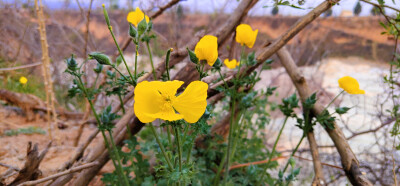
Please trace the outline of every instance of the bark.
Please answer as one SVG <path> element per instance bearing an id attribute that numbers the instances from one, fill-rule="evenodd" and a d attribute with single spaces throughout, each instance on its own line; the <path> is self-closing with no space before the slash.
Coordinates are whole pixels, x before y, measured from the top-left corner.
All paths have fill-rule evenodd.
<path id="1" fill-rule="evenodd" d="M 324 178 L 322 167 L 318 150 L 317 145 L 315 138 L 314 132 L 312 131 L 311 131 L 307 133 L 307 137 L 311 151 L 310 150 L 312 157 L 313 161 L 314 171 L 315 175 L 312 184 L 314 186 L 319 186 L 327 184 Z"/>
<path id="2" fill-rule="evenodd" d="M 51 109 L 47 108 L 45 103 L 39 98 L 35 96 L 30 94 L 18 93 L 3 89 L 0 89 L 0 100 L 4 100 L 5 101 L 9 104 L 14 105 L 22 109 L 25 113 L 28 121 L 30 121 L 34 119 L 34 111 L 41 111 L 46 112 Z M 70 112 L 63 109 L 56 109 L 57 116 L 58 115 L 64 117 L 68 119 L 78 119 L 82 118 L 83 113 L 77 112 Z"/>

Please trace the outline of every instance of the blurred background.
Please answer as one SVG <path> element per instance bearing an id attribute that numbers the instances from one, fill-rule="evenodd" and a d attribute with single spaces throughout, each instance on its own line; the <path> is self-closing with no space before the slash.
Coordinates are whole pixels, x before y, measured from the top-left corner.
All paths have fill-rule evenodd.
<path id="1" fill-rule="evenodd" d="M 349 114 L 339 119 L 339 124 L 358 158 L 365 174 L 377 185 L 391 185 L 391 156 L 393 155 L 400 161 L 400 152 L 391 150 L 392 143 L 389 132 L 390 115 L 384 110 L 392 106 L 388 99 L 388 87 L 383 82 L 383 77 L 388 74 L 389 64 L 393 54 L 394 39 L 381 34 L 384 30 L 379 23 L 386 21 L 376 8 L 369 4 L 355 0 L 343 0 L 310 24 L 292 40 L 286 46 L 312 86 L 318 93 L 325 104 L 340 92 L 336 81 L 342 76 L 349 75 L 357 79 L 367 94 L 360 96 L 346 95 L 335 101 L 335 105 L 354 107 Z M 98 51 L 111 55 L 115 54 L 116 48 L 106 26 L 100 4 L 106 4 L 117 41 L 122 45 L 128 40 L 128 24 L 126 20 L 127 13 L 139 7 L 149 16 L 170 1 L 166 0 L 94 0 L 91 5 L 91 0 L 43 0 L 45 11 L 47 38 L 51 62 L 50 69 L 53 81 L 57 108 L 61 108 L 68 112 L 83 112 L 86 104 L 81 100 L 67 98 L 68 89 L 71 85 L 71 78 L 64 73 L 66 66 L 64 60 L 74 54 L 81 62 L 89 52 Z M 43 80 L 41 74 L 41 59 L 42 55 L 36 15 L 33 0 L 0 0 L 0 89 L 21 93 L 31 94 L 40 100 L 45 100 Z M 160 63 L 168 48 L 183 48 L 198 33 L 211 31 L 224 23 L 239 3 L 237 0 L 182 0 L 154 20 L 154 32 L 157 38 L 151 45 L 156 64 Z M 0 161 L 21 166 L 27 141 L 32 140 L 45 142 L 45 122 L 40 116 L 28 121 L 17 108 L 6 104 L 0 98 Z M 278 37 L 287 30 L 300 18 L 318 5 L 323 0 L 298 0 L 289 2 L 303 9 L 286 6 L 274 7 L 274 1 L 261 0 L 250 11 L 244 22 L 259 30 L 259 34 L 253 50 L 262 49 L 267 41 Z M 257 84 L 256 89 L 265 89 L 270 86 L 279 87 L 273 101 L 279 102 L 283 98 L 294 93 L 295 89 L 285 71 L 280 65 L 278 58 L 274 56 L 272 69 L 261 74 L 262 80 Z M 73 149 L 73 141 L 78 125 L 68 120 L 63 123 L 65 128 L 62 135 L 72 141 L 65 140 L 58 149 L 53 149 L 43 164 L 48 171 L 57 168 L 59 162 L 64 162 L 69 156 L 56 156 L 61 152 L 65 153 L 65 149 Z M 319 125 L 316 130 L 322 161 L 341 167 L 340 159 L 327 135 Z M 282 142 L 279 146 L 279 151 L 291 150 L 301 135 L 301 131 L 295 129 L 294 120 L 286 130 Z M 276 111 L 270 109 L 272 122 L 266 129 L 271 138 L 266 140 L 266 145 L 272 145 L 284 117 Z M 347 183 L 344 172 L 334 167 L 329 167 L 325 170 L 330 177 L 329 183 Z M 312 161 L 299 161 L 306 171 L 302 173 L 298 184 L 309 183 L 312 178 Z M 140 46 L 139 69 L 150 70 L 146 48 Z M 134 45 L 129 45 L 125 52 L 129 65 L 133 65 L 134 53 Z M 219 50 L 221 59 L 228 58 L 229 43 L 225 43 Z M 299 150 L 302 156 L 311 159 L 305 142 Z M 387 5 L 400 8 L 400 1 L 388 1 Z M 28 83 L 22 86 L 19 80 L 21 76 L 27 77 Z M 388 15 L 396 15 L 392 9 L 384 9 Z M 114 100 L 99 101 L 100 106 L 108 104 Z M 176 71 L 187 63 L 187 58 L 182 64 L 175 67 Z M 88 81 L 93 81 L 95 74 L 90 72 L 93 77 L 89 76 Z M 87 14 L 90 8 L 89 25 Z M 83 134 L 88 134 L 90 127 Z"/>

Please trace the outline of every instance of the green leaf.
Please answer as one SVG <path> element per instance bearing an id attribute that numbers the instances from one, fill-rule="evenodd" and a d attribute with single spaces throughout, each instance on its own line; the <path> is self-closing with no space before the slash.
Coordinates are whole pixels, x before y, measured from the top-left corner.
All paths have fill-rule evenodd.
<path id="1" fill-rule="evenodd" d="M 352 108 L 346 107 L 339 107 L 335 109 L 336 113 L 341 114 L 343 114 L 348 113 L 346 112 Z"/>
<path id="2" fill-rule="evenodd" d="M 383 28 L 387 29 L 387 27 L 383 22 L 379 22 L 379 23 Z"/>
<path id="3" fill-rule="evenodd" d="M 190 61 L 194 63 L 194 64 L 198 64 L 199 62 L 199 60 L 194 52 L 188 48 L 187 49 L 189 56 Z"/>
<path id="4" fill-rule="evenodd" d="M 117 68 L 122 62 L 122 58 L 121 55 L 117 55 L 119 56 L 116 58 L 116 64 Z"/>
<path id="5" fill-rule="evenodd" d="M 313 107 L 317 100 L 316 97 L 316 92 L 314 93 L 309 97 L 307 98 L 304 104 L 304 107 L 310 109 Z"/>

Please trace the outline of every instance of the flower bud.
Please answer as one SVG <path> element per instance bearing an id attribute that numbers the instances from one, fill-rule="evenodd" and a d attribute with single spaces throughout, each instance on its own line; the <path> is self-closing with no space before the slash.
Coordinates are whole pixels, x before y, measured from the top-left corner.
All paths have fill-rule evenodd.
<path id="1" fill-rule="evenodd" d="M 292 156 L 289 160 L 289 165 L 290 163 L 291 167 L 294 167 L 296 163 L 293 157 Z"/>
<path id="2" fill-rule="evenodd" d="M 110 23 L 109 17 L 104 4 L 102 4 L 103 9 L 103 13 L 107 24 L 108 26 L 112 25 Z"/>
<path id="3" fill-rule="evenodd" d="M 77 68 L 78 64 L 77 64 L 76 60 L 75 60 L 73 55 L 71 55 L 71 58 L 69 58 L 66 60 L 67 64 L 69 70 L 73 71 L 77 70 Z"/>
<path id="4" fill-rule="evenodd" d="M 103 65 L 98 63 L 96 67 L 96 68 L 93 69 L 94 72 L 98 74 L 100 74 L 102 72 L 103 66 Z"/>
<path id="5" fill-rule="evenodd" d="M 221 69 L 222 64 L 222 60 L 221 62 L 220 58 L 217 58 L 217 59 L 213 65 L 214 68 L 218 70 Z"/>
<path id="6" fill-rule="evenodd" d="M 130 37 L 135 38 L 136 38 L 137 34 L 137 31 L 135 27 L 131 24 L 129 24 L 129 33 Z"/>
<path id="7" fill-rule="evenodd" d="M 93 52 L 89 54 L 89 58 L 91 59 L 95 59 L 99 64 L 106 65 L 112 65 L 111 62 L 110 58 L 106 55 L 99 52 Z"/>
<path id="8" fill-rule="evenodd" d="M 153 26 L 153 25 L 152 21 L 149 21 L 147 25 L 147 32 L 150 32 Z"/>
<path id="9" fill-rule="evenodd" d="M 138 33 L 140 37 L 147 29 L 147 23 L 145 18 L 143 18 L 143 20 L 138 23 Z"/>

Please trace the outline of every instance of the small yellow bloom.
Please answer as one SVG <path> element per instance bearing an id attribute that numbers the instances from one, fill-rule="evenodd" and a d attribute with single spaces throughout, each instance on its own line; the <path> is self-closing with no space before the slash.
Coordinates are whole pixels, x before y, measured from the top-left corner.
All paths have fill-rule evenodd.
<path id="1" fill-rule="evenodd" d="M 252 48 L 256 40 L 257 34 L 258 34 L 258 30 L 257 28 L 254 32 L 252 29 L 248 24 L 240 24 L 236 29 L 236 42 L 240 43 L 242 46 L 245 45 L 250 48 Z"/>
<path id="2" fill-rule="evenodd" d="M 139 120 L 144 123 L 149 123 L 159 118 L 164 120 L 173 121 L 183 119 L 189 123 L 196 123 L 204 113 L 207 105 L 207 94 L 208 84 L 198 81 L 191 82 L 182 94 L 176 96 L 177 90 L 181 87 L 184 82 L 175 80 L 173 81 L 168 81 L 164 82 L 158 81 L 150 81 L 152 82 L 144 81 L 139 83 L 134 90 L 135 95 L 134 98 L 134 111 Z"/>
<path id="3" fill-rule="evenodd" d="M 357 80 L 349 76 L 344 76 L 338 80 L 339 86 L 347 92 L 347 93 L 352 94 L 365 94 L 365 91 L 360 89 L 359 84 Z"/>
<path id="4" fill-rule="evenodd" d="M 209 65 L 212 66 L 214 64 L 218 57 L 218 46 L 217 37 L 210 35 L 205 35 L 204 37 L 200 39 L 200 41 L 196 44 L 194 53 L 195 51 L 196 57 L 200 60 L 206 60 Z"/>
<path id="5" fill-rule="evenodd" d="M 24 85 L 27 83 L 28 79 L 26 77 L 22 76 L 21 76 L 19 80 L 20 83 Z"/>
<path id="6" fill-rule="evenodd" d="M 135 11 L 133 11 L 129 12 L 127 17 L 127 21 L 131 23 L 136 27 L 137 27 L 138 23 L 144 19 L 145 17 L 147 24 L 149 21 L 149 17 L 142 12 L 138 6 Z"/>
<path id="7" fill-rule="evenodd" d="M 228 60 L 230 59 L 226 59 L 225 58 L 224 63 L 229 69 L 233 69 L 237 67 L 237 65 L 238 67 L 240 63 L 235 59 L 234 59 L 230 61 Z"/>

